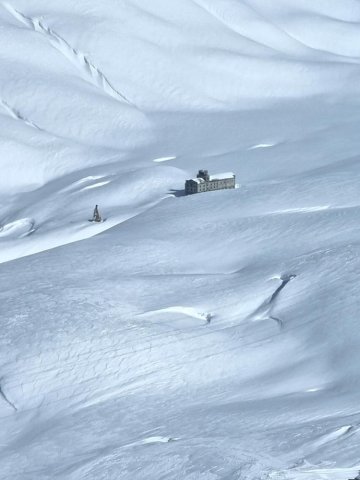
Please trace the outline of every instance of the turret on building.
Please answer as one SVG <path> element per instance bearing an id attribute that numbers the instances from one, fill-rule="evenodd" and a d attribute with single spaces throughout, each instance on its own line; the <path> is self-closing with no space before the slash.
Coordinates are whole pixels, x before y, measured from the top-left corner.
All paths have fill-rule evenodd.
<path id="1" fill-rule="evenodd" d="M 196 178 L 192 179 L 186 180 L 185 185 L 185 191 L 186 195 L 190 194 L 199 193 L 216 190 L 227 189 L 235 188 L 235 174 L 231 172 L 217 174 L 209 176 L 208 170 L 199 170 Z"/>

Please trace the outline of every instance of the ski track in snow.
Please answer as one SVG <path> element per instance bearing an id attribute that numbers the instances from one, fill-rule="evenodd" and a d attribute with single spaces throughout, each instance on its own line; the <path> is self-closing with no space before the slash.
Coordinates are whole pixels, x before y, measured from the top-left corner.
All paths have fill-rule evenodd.
<path id="1" fill-rule="evenodd" d="M 101 89 L 106 94 L 119 101 L 124 102 L 132 106 L 135 106 L 127 97 L 114 88 L 102 71 L 95 66 L 84 53 L 72 47 L 67 41 L 54 31 L 38 18 L 28 17 L 7 3 L 2 4 L 12 16 L 22 23 L 36 32 L 43 34 L 48 40 L 53 47 L 57 50 L 80 71 L 85 80 Z"/>
<path id="2" fill-rule="evenodd" d="M 0 103 L 8 114 L 13 118 L 17 120 L 19 120 L 23 122 L 27 125 L 38 130 L 42 130 L 40 127 L 30 120 L 28 119 L 24 116 L 16 109 L 15 108 L 10 106 L 5 100 L 0 100 Z"/>

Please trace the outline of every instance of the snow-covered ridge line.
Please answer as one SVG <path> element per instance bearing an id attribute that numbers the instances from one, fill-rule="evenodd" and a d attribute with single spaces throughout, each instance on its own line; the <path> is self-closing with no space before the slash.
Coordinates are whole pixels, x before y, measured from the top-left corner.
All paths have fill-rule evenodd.
<path id="1" fill-rule="evenodd" d="M 275 303 L 281 291 L 286 287 L 288 283 L 297 276 L 294 274 L 287 275 L 281 275 L 279 279 L 281 283 L 276 289 L 271 296 L 266 299 L 248 318 L 251 318 L 257 320 L 265 320 L 269 319 L 275 321 L 281 329 L 284 327 L 283 321 L 277 317 L 273 315 L 273 310 L 275 306 Z"/>
<path id="2" fill-rule="evenodd" d="M 17 411 L 17 408 L 14 403 L 9 400 L 7 396 L 4 392 L 2 387 L 0 384 L 0 397 L 15 411 Z M 0 380 L 2 380 L 1 378 Z"/>
<path id="3" fill-rule="evenodd" d="M 49 41 L 54 48 L 55 48 L 64 56 L 80 71 L 84 79 L 90 83 L 102 89 L 104 93 L 119 101 L 124 102 L 124 101 L 128 104 L 134 106 L 132 102 L 128 98 L 113 87 L 107 78 L 89 59 L 85 54 L 71 46 L 67 41 L 54 31 L 38 18 L 33 17 L 29 17 L 20 12 L 7 3 L 3 3 L 3 5 L 10 14 L 19 21 L 35 31 L 44 35 Z"/>
<path id="4" fill-rule="evenodd" d="M 215 2 L 207 0 L 193 0 L 196 4 L 224 26 L 231 31 L 270 52 L 284 53 L 303 54 L 310 49 L 308 46 L 295 39 L 280 27 L 262 15 L 253 7 L 244 2 L 237 2 L 233 0 L 224 0 L 220 6 Z M 254 35 L 254 30 L 243 25 L 239 18 L 256 19 L 264 28 L 264 30 L 267 34 L 263 36 Z"/>
<path id="5" fill-rule="evenodd" d="M 22 115 L 18 110 L 13 107 L 12 107 L 5 101 L 0 99 L 0 104 L 13 119 L 19 120 L 23 122 L 27 125 L 38 130 L 41 130 L 41 128 L 33 122 Z"/>

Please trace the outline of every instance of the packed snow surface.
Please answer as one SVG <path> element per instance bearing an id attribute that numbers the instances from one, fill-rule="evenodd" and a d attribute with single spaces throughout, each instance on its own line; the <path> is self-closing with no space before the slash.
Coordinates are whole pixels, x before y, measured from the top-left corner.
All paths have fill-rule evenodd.
<path id="1" fill-rule="evenodd" d="M 156 0 L 61 0 L 11 0 L 0 4 L 0 204 L 0 477 L 7 480 L 290 480 L 345 480 L 356 477 L 360 468 L 360 335 L 359 331 L 360 252 L 360 2 L 356 0 Z M 241 188 L 184 196 L 184 182 L 200 170 L 234 172 Z M 104 222 L 90 222 L 96 203 Z"/>

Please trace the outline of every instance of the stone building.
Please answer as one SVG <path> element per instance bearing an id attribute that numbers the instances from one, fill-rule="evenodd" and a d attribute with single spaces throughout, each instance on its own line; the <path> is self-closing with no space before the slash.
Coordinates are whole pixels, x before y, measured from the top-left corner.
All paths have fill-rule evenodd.
<path id="1" fill-rule="evenodd" d="M 226 173 L 222 173 L 214 175 L 209 175 L 207 170 L 199 170 L 197 177 L 198 178 L 186 180 L 185 185 L 185 191 L 186 195 L 191 194 L 204 192 L 216 190 L 225 189 L 235 188 L 235 174 L 231 172 Z"/>

